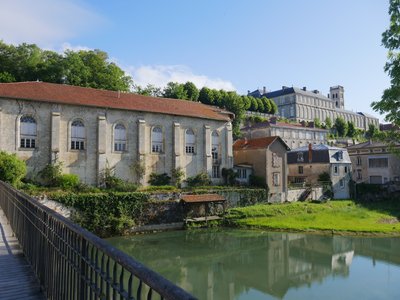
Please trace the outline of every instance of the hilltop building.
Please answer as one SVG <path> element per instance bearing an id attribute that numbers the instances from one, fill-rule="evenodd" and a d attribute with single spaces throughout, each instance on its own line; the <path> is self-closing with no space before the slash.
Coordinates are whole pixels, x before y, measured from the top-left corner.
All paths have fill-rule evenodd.
<path id="1" fill-rule="evenodd" d="M 379 119 L 362 112 L 356 112 L 345 110 L 344 101 L 344 88 L 339 85 L 330 88 L 330 93 L 326 96 L 322 95 L 318 90 L 308 91 L 306 87 L 301 88 L 283 86 L 281 90 L 269 92 L 264 88 L 261 90 L 258 89 L 252 92 L 248 92 L 248 96 L 259 97 L 266 97 L 273 100 L 277 104 L 279 116 L 298 121 L 313 121 L 316 117 L 323 123 L 328 116 L 334 122 L 336 118 L 341 117 L 345 120 L 353 122 L 358 129 L 368 130 L 368 125 L 373 124 L 379 128 Z"/>
<path id="2" fill-rule="evenodd" d="M 241 134 L 248 139 L 265 137 L 278 136 L 291 148 L 298 148 L 310 144 L 326 144 L 328 140 L 328 135 L 329 131 L 325 129 L 317 128 L 314 126 L 314 122 L 310 122 L 307 125 L 304 121 L 301 123 L 290 123 L 278 122 L 274 116 L 268 121 L 253 124 L 249 124 L 246 126 L 241 128 Z"/>
<path id="3" fill-rule="evenodd" d="M 233 164 L 231 121 L 233 117 L 232 113 L 196 102 L 156 98 L 127 93 L 40 82 L 0 83 L 0 150 L 15 153 L 27 163 L 29 175 L 33 177 L 48 164 L 52 162 L 63 162 L 63 172 L 77 174 L 82 182 L 94 185 L 101 183 L 102 174 L 106 168 L 111 169 L 118 178 L 147 184 L 151 172 L 171 174 L 173 169 L 182 168 L 186 177 L 193 176 L 206 171 L 215 183 L 221 183 L 221 168 L 232 168 Z M 133 171 L 138 164 L 144 168 L 144 177 L 139 176 Z"/>
<path id="4" fill-rule="evenodd" d="M 343 148 L 333 147 L 324 144 L 316 145 L 308 144 L 310 145 L 291 150 L 288 152 L 287 157 L 289 168 L 289 182 L 294 183 L 306 183 L 313 184 L 318 183 L 319 175 L 323 173 L 328 173 L 332 183 L 332 189 L 335 199 L 348 199 L 350 196 L 349 182 L 351 177 L 352 164 L 347 150 Z"/>

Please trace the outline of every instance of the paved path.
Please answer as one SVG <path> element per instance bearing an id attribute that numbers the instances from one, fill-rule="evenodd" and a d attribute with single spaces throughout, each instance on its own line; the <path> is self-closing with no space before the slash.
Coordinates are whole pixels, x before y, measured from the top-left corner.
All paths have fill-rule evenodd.
<path id="1" fill-rule="evenodd" d="M 45 299 L 40 289 L 39 283 L 21 251 L 17 240 L 13 235 L 10 227 L 7 223 L 7 220 L 1 208 L 0 209 L 0 300 L 23 299 L 30 299 L 28 300 L 38 299 L 42 300 Z"/>

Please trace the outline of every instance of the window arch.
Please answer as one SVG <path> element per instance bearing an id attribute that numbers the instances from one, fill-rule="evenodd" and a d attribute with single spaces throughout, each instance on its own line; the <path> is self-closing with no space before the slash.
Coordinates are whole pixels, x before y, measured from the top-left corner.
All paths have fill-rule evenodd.
<path id="1" fill-rule="evenodd" d="M 213 131 L 212 134 L 211 152 L 213 161 L 216 160 L 218 160 L 219 156 L 219 135 L 217 131 Z"/>
<path id="2" fill-rule="evenodd" d="M 195 135 L 193 130 L 191 129 L 187 129 L 185 133 L 185 149 L 186 153 L 191 153 L 191 154 L 195 153 Z"/>
<path id="3" fill-rule="evenodd" d="M 86 136 L 84 123 L 80 120 L 74 120 L 71 124 L 71 149 L 74 150 L 84 150 L 85 148 Z"/>
<path id="4" fill-rule="evenodd" d="M 37 124 L 35 119 L 31 116 L 22 116 L 20 119 L 20 147 L 23 148 L 35 148 L 36 146 L 37 132 Z"/>
<path id="5" fill-rule="evenodd" d="M 163 135 L 162 128 L 158 126 L 157 126 L 152 129 L 152 135 L 151 139 L 152 145 L 152 152 L 155 153 L 159 153 L 163 152 Z"/>
<path id="6" fill-rule="evenodd" d="M 126 127 L 121 123 L 117 123 L 114 128 L 114 151 L 126 151 L 127 137 L 126 131 Z"/>

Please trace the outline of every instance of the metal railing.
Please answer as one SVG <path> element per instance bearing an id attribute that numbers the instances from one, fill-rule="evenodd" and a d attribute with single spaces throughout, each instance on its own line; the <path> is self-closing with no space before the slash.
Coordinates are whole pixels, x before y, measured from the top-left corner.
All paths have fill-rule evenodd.
<path id="1" fill-rule="evenodd" d="M 16 190 L 4 182 L 0 182 L 0 204 L 21 246 L 22 250 L 33 269 L 41 285 L 47 299 L 167 299 L 195 299 L 194 297 L 182 289 L 109 244 L 103 240 L 24 194 Z"/>

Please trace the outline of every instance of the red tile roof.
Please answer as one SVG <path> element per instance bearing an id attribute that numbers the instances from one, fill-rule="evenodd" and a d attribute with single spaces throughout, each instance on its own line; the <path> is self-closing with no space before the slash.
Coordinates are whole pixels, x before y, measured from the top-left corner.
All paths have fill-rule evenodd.
<path id="1" fill-rule="evenodd" d="M 183 195 L 181 198 L 182 201 L 188 203 L 194 203 L 211 202 L 215 202 L 226 201 L 226 199 L 222 196 L 218 194 L 203 194 L 199 195 Z"/>
<path id="2" fill-rule="evenodd" d="M 276 136 L 271 136 L 273 137 L 266 137 L 250 139 L 241 139 L 236 141 L 233 145 L 233 149 L 234 151 L 250 149 L 257 149 L 266 148 L 276 140 L 278 140 L 282 143 L 289 149 L 289 148 L 286 144 L 280 137 Z"/>
<path id="3" fill-rule="evenodd" d="M 90 88 L 80 87 L 62 84 L 57 84 L 41 82 L 20 82 L 18 83 L 0 83 L 0 98 L 5 98 L 31 100 L 54 103 L 108 108 L 126 110 L 148 112 L 200 118 L 227 121 L 231 120 L 233 114 L 218 108 L 191 101 L 172 99 L 150 97 L 135 94 Z"/>

